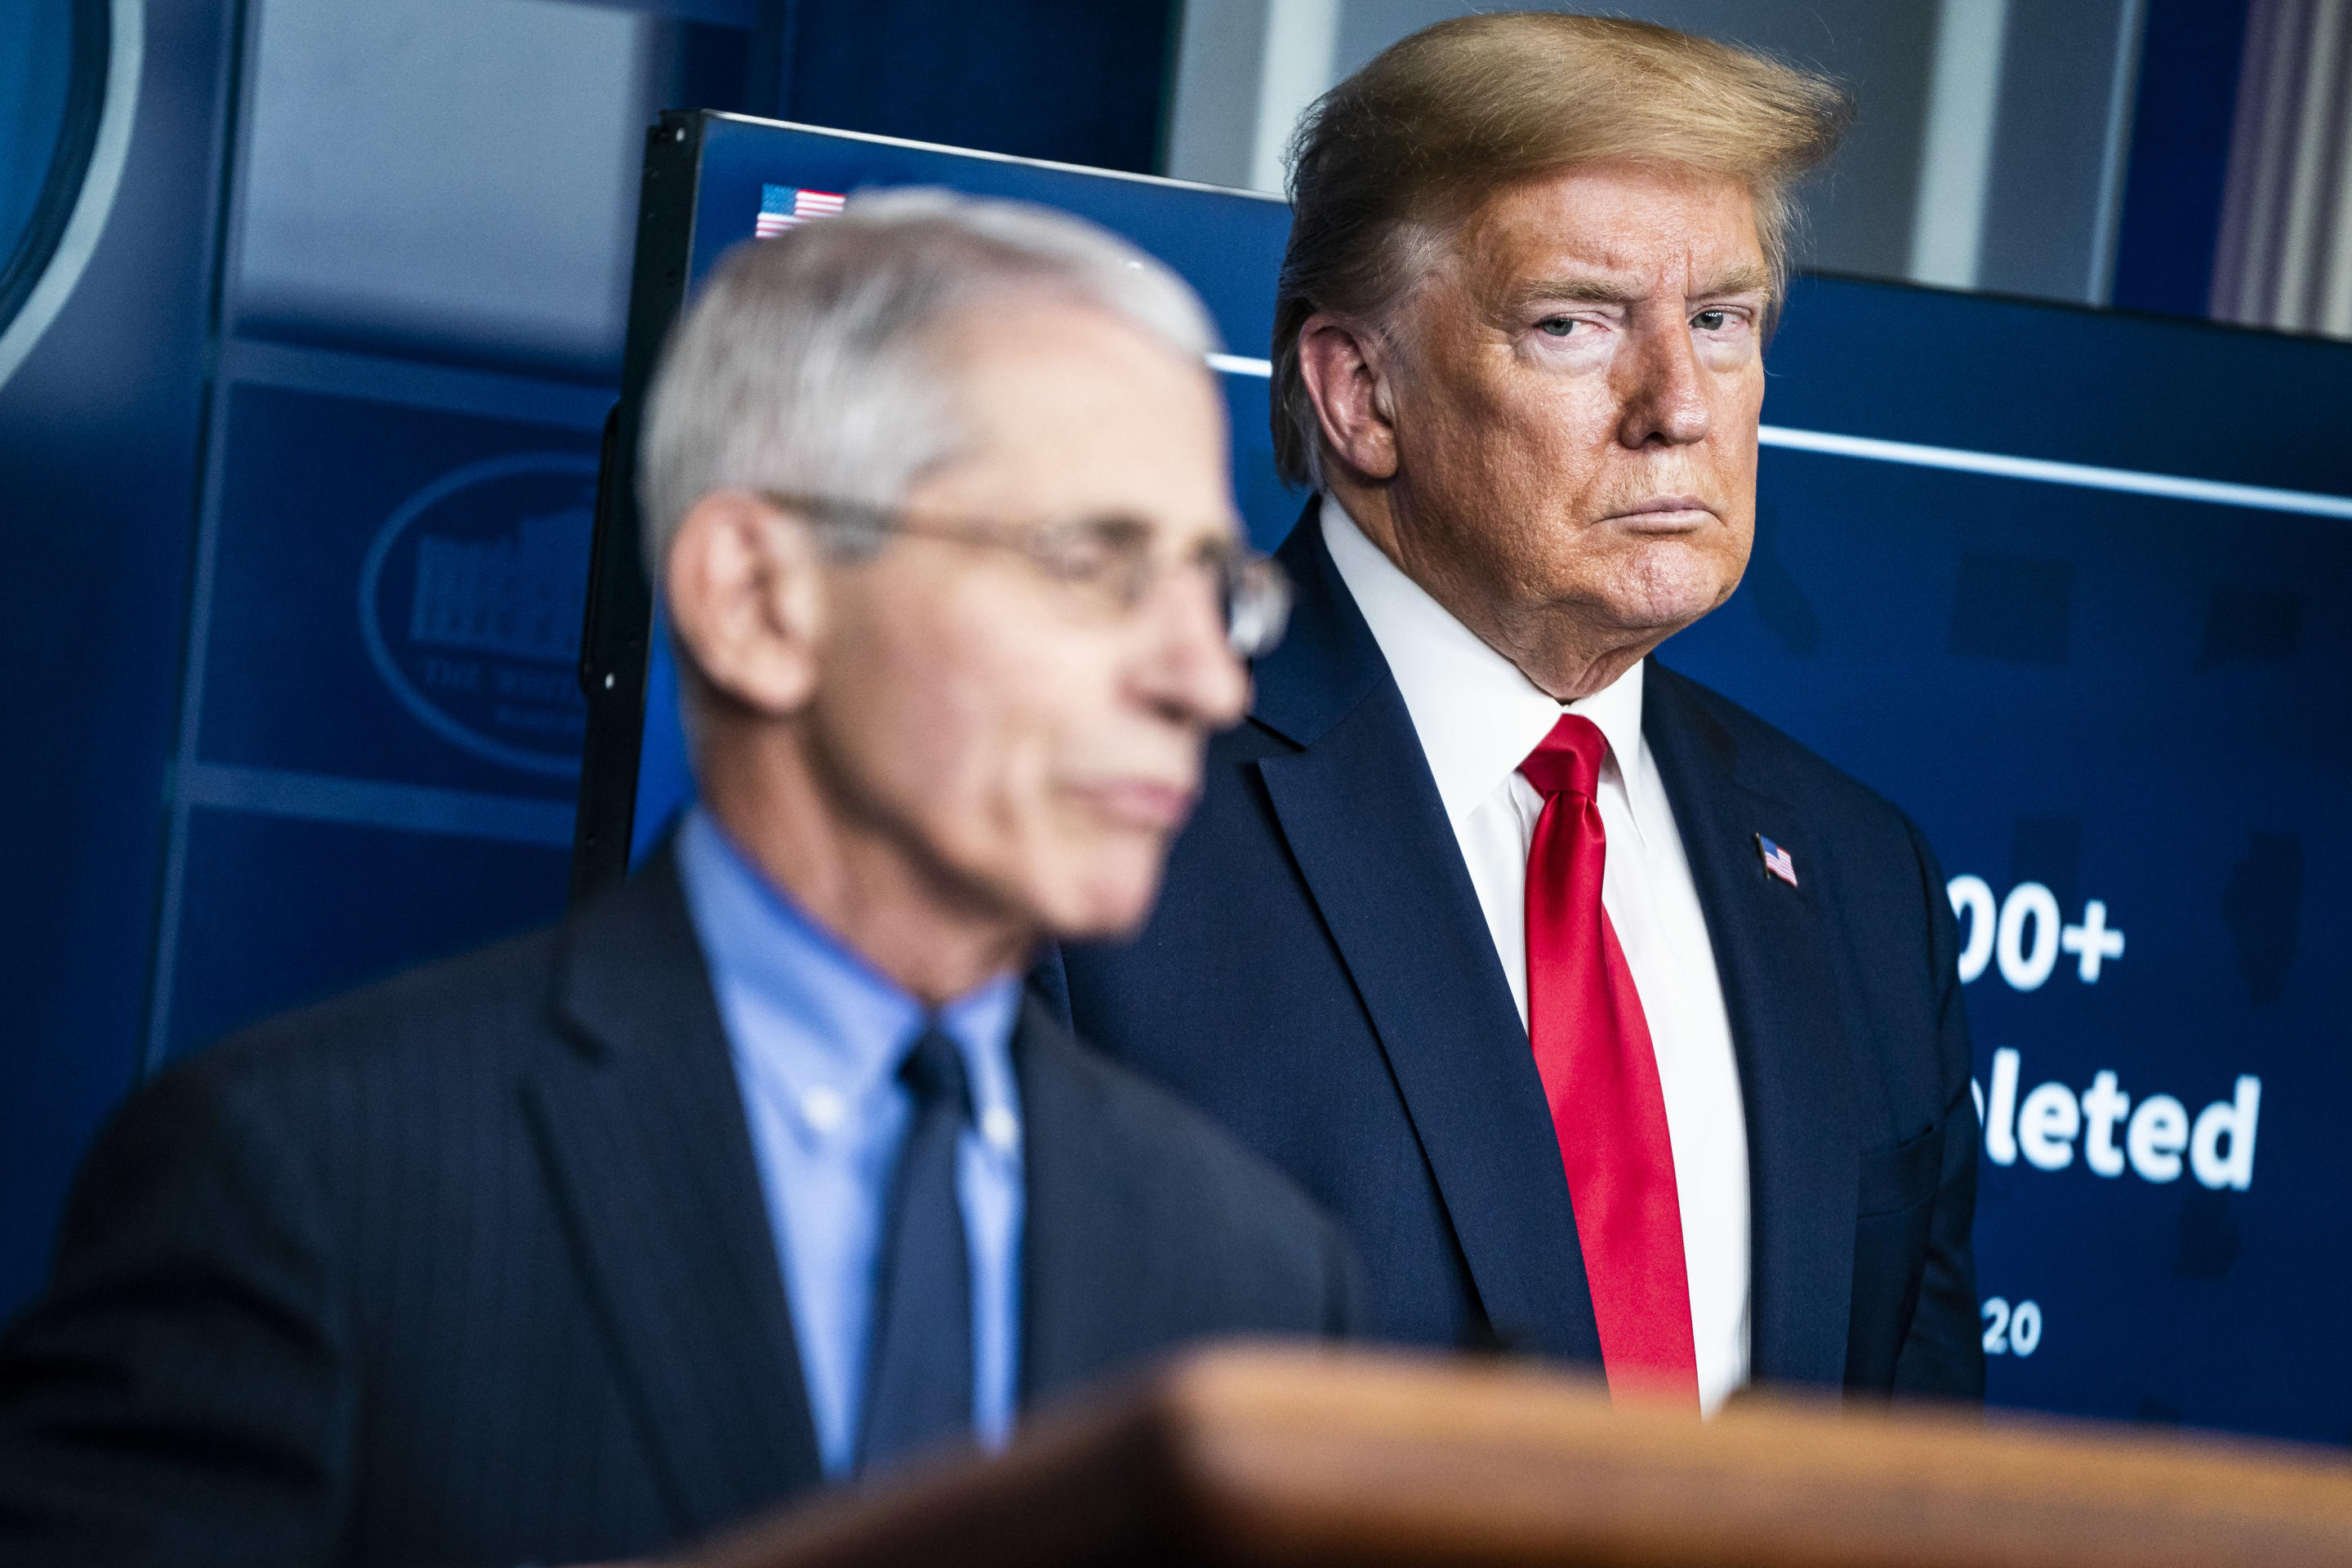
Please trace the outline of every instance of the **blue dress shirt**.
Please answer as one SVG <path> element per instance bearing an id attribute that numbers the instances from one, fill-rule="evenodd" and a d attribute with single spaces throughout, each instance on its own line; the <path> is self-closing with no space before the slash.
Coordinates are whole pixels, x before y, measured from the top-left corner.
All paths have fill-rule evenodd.
<path id="1" fill-rule="evenodd" d="M 910 1121 L 913 1097 L 896 1079 L 901 1061 L 932 1014 L 800 910 L 754 868 L 698 806 L 687 816 L 677 838 L 677 860 L 729 1042 L 760 1169 L 824 1467 L 834 1479 L 852 1474 L 869 1363 L 874 1297 L 892 1179 Z M 983 1444 L 1000 1447 L 1012 1431 L 1018 1373 L 1019 1271 L 1024 1206 L 1020 1108 L 1010 1048 L 1018 1006 L 1020 979 L 1008 973 L 945 1005 L 935 1019 L 959 1047 L 970 1083 L 975 1120 L 960 1140 L 958 1184 L 971 1270 L 975 1430 Z"/>

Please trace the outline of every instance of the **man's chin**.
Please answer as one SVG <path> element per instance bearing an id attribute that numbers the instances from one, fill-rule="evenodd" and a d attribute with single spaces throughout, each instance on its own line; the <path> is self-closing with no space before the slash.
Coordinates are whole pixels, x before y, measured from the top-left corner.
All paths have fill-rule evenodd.
<path id="1" fill-rule="evenodd" d="M 1684 628 L 1722 605 L 1738 587 L 1742 569 L 1729 569 L 1714 552 L 1701 552 L 1678 541 L 1661 540 L 1645 548 L 1606 586 L 1600 607 L 1617 628 L 1630 633 L 1668 636 Z"/>

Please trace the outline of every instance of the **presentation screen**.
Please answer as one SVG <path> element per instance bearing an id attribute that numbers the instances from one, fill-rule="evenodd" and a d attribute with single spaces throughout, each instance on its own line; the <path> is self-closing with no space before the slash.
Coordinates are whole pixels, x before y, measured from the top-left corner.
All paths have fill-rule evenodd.
<path id="1" fill-rule="evenodd" d="M 1776 723 L 1911 813 L 1942 858 L 1959 928 L 1984 1142 L 1977 1237 L 1982 1333 L 1996 1404 L 2352 1442 L 2352 1338 L 2340 1331 L 2352 1269 L 2352 1142 L 2336 1120 L 2352 1110 L 2352 931 L 2325 889 L 2347 884 L 2352 648 L 2352 347 L 2232 329 L 1829 278 L 1799 280 L 1769 351 L 1757 548 L 1739 592 L 1658 657 Z M 1304 500 L 1274 479 L 1266 426 L 1266 342 L 1287 210 L 1269 197 L 707 114 L 669 116 L 650 146 L 625 395 L 608 440 L 585 680 L 593 718 L 576 860 L 583 890 L 642 856 L 690 795 L 667 647 L 651 619 L 628 498 L 636 405 L 660 338 L 693 285 L 731 245 L 823 214 L 858 190 L 918 184 L 1051 204 L 1117 230 L 1169 263 L 1206 298 L 1230 352 L 1214 362 L 1234 416 L 1235 494 L 1259 546 L 1278 544 Z"/>

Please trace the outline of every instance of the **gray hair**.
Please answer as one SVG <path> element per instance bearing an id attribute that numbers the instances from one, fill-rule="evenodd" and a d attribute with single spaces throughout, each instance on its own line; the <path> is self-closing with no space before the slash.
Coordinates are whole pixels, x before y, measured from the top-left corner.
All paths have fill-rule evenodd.
<path id="1" fill-rule="evenodd" d="M 682 518 L 701 498 L 719 489 L 772 490 L 887 509 L 920 478 L 964 445 L 952 388 L 940 373 L 935 331 L 945 319 L 992 295 L 1045 288 L 1118 316 L 1194 359 L 1217 348 L 1213 325 L 1194 292 L 1163 264 L 1092 224 L 1039 205 L 961 196 L 942 190 L 904 189 L 853 197 L 841 215 L 736 248 L 722 260 L 671 335 L 648 397 L 639 472 L 647 574 L 658 584 Z"/>

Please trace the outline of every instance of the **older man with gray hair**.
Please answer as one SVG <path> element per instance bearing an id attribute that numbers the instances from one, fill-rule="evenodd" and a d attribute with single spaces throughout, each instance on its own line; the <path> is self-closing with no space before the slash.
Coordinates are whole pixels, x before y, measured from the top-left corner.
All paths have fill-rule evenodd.
<path id="1" fill-rule="evenodd" d="M 1180 280 L 1110 236 L 1042 210 L 903 192 L 852 201 L 844 216 L 733 254 L 682 321 L 652 394 L 646 436 L 646 545 L 682 658 L 700 804 L 634 879 L 556 927 L 267 1026 L 213 1048 L 138 1096 L 105 1134 L 76 1192 L 51 1289 L 0 1346 L 0 1554 L 11 1563 L 510 1563 L 639 1555 L 818 1486 L 958 1444 L 1002 1444 L 1020 1409 L 1191 1339 L 1232 1332 L 1338 1333 L 1356 1317 L 1354 1263 L 1336 1230 L 1288 1182 L 1171 1098 L 1080 1047 L 1020 988 L 1040 941 L 1130 931 L 1150 910 L 1167 844 L 1198 793 L 1203 738 L 1243 710 L 1244 668 L 1281 627 L 1281 580 L 1238 542 L 1204 314 Z"/>

